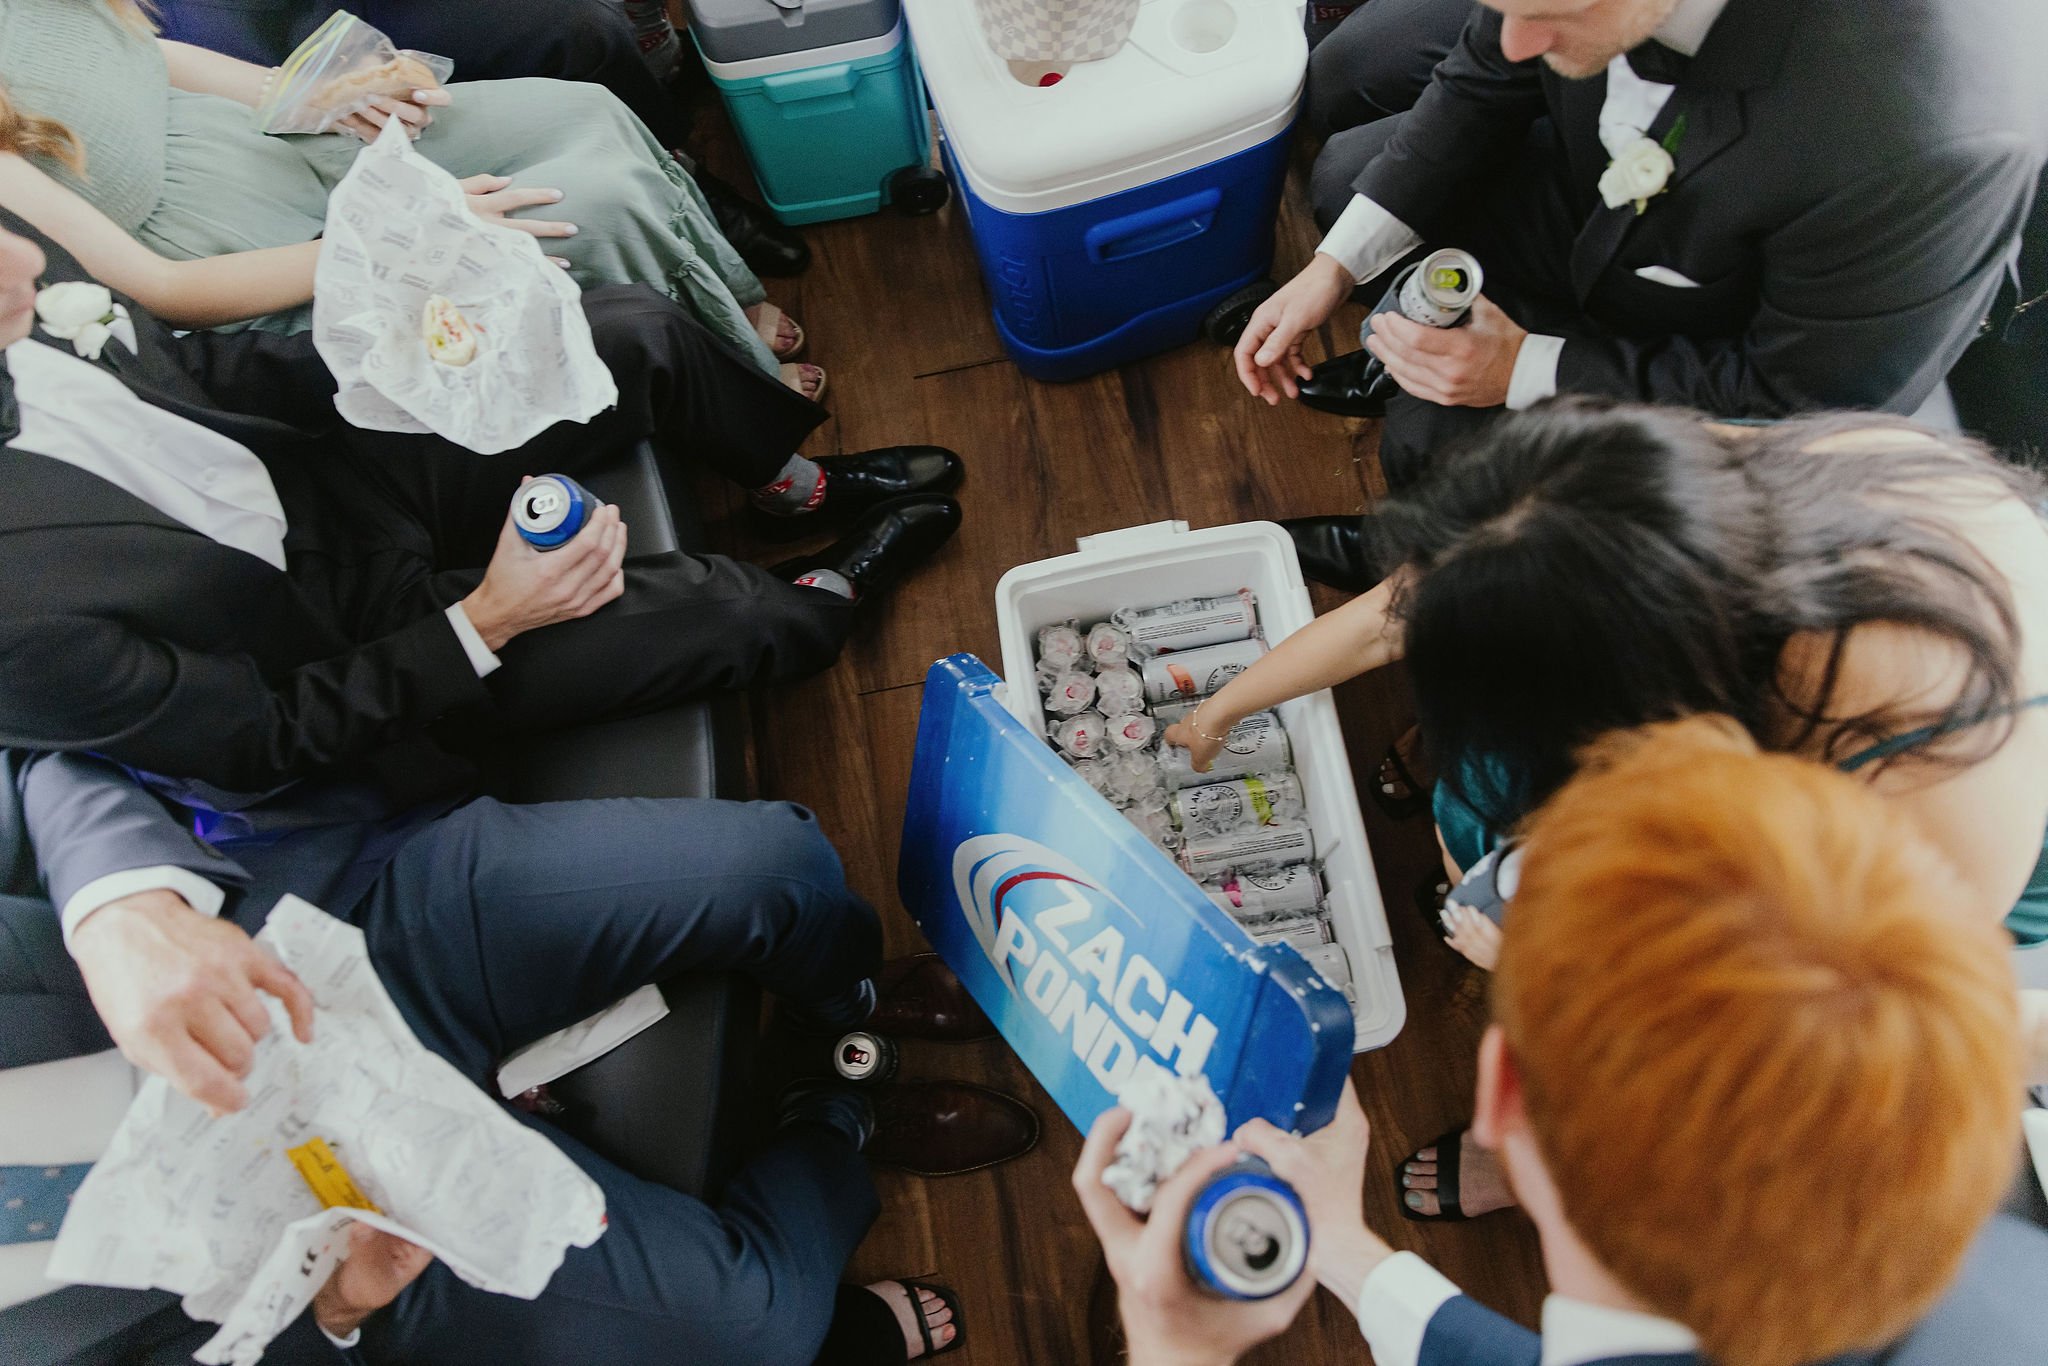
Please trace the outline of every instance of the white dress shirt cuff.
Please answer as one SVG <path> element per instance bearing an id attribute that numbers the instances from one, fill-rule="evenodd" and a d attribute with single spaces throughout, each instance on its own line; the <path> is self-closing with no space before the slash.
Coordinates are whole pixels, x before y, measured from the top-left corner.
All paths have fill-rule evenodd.
<path id="1" fill-rule="evenodd" d="M 1365 196 L 1357 195 L 1350 202 L 1318 247 L 1318 251 L 1335 259 L 1360 282 L 1372 279 L 1423 242 L 1421 237 L 1382 206 Z"/>
<path id="2" fill-rule="evenodd" d="M 1379 1264 L 1364 1280 L 1354 1311 L 1377 1366 L 1417 1366 L 1427 1326 L 1444 1303 L 1462 1293 L 1457 1286 L 1413 1253 L 1399 1251 Z"/>
<path id="3" fill-rule="evenodd" d="M 355 1348 L 361 1341 L 361 1328 L 354 1329 L 346 1338 L 337 1337 L 326 1330 L 323 1325 L 319 1330 L 329 1342 L 338 1349 L 346 1350 Z"/>
<path id="4" fill-rule="evenodd" d="M 166 865 L 124 870 L 97 878 L 76 891 L 62 909 L 60 917 L 63 937 L 68 949 L 79 925 L 91 914 L 114 901 L 148 891 L 167 890 L 176 893 L 203 915 L 218 916 L 226 896 L 219 886 L 186 869 Z"/>
<path id="5" fill-rule="evenodd" d="M 501 666 L 501 660 L 487 645 L 467 616 L 459 601 L 446 609 L 446 615 L 478 677 L 486 677 Z"/>
<path id="6" fill-rule="evenodd" d="M 1557 393 L 1557 367 L 1565 341 L 1562 337 L 1532 333 L 1525 336 L 1511 373 L 1505 404 L 1509 410 L 1519 411 Z"/>

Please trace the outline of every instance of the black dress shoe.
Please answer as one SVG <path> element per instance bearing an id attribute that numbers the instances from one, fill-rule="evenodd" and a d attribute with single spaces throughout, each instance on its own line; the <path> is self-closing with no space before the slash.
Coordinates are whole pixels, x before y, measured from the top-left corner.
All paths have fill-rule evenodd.
<path id="1" fill-rule="evenodd" d="M 810 264 L 811 252 L 799 233 L 775 221 L 767 209 L 748 200 L 736 189 L 699 166 L 693 177 L 708 203 L 723 235 L 749 267 L 762 276 L 792 276 L 803 272 Z"/>
<path id="2" fill-rule="evenodd" d="M 1368 351 L 1360 350 L 1325 361 L 1314 368 L 1311 377 L 1299 385 L 1300 402 L 1318 410 L 1351 417 L 1380 417 L 1384 415 L 1388 398 L 1401 391 L 1379 360 Z"/>
<path id="3" fill-rule="evenodd" d="M 818 553 L 788 561 L 769 572 L 791 579 L 818 569 L 829 569 L 846 578 L 854 587 L 858 601 L 868 602 L 898 583 L 953 536 L 961 521 L 961 506 L 952 498 L 936 494 L 918 494 L 889 501 L 872 510 L 848 535 Z"/>
<path id="4" fill-rule="evenodd" d="M 1294 541 L 1303 575 L 1311 580 L 1351 592 L 1364 592 L 1385 576 L 1369 561 L 1361 516 L 1320 516 L 1282 520 L 1281 525 Z"/>
<path id="5" fill-rule="evenodd" d="M 821 528 L 824 518 L 839 526 L 891 499 L 922 493 L 948 493 L 960 486 L 966 469 L 959 455 L 943 447 L 914 445 L 886 447 L 862 453 L 819 457 L 815 460 L 825 475 L 824 498 L 813 512 L 781 516 L 755 508 L 753 532 L 762 540 L 798 539 Z"/>

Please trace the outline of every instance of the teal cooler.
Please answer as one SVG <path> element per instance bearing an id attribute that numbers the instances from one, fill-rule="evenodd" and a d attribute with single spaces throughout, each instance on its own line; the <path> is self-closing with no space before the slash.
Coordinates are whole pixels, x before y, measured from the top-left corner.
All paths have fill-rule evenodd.
<path id="1" fill-rule="evenodd" d="M 938 177 L 927 169 L 930 135 L 919 75 L 907 38 L 898 0 L 690 0 L 691 33 L 749 159 L 764 200 L 782 223 L 801 224 L 871 214 L 915 188 L 928 195 Z"/>

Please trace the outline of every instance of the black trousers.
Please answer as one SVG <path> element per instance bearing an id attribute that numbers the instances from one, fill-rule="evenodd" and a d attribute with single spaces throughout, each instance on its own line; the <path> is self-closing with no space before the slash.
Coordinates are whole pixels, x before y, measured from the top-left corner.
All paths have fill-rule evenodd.
<path id="1" fill-rule="evenodd" d="M 1309 64 L 1306 107 L 1312 135 L 1326 138 L 1411 108 L 1428 84 L 1434 69 L 1456 43 L 1474 8 L 1472 0 L 1372 0 L 1352 12 L 1312 53 Z"/>
<path id="2" fill-rule="evenodd" d="M 557 424 L 517 451 L 484 458 L 438 438 L 347 430 L 342 454 L 298 497 L 318 506 L 286 506 L 291 521 L 317 520 L 329 534 L 292 556 L 293 577 L 334 609 L 356 639 L 372 639 L 460 600 L 481 582 L 522 474 L 582 473 L 645 437 L 748 488 L 770 482 L 824 412 L 715 338 L 681 307 L 643 287 L 621 286 L 589 291 L 583 298 L 598 350 L 620 385 L 619 405 L 587 424 Z M 560 726 L 599 715 L 653 710 L 690 696 L 800 678 L 832 663 L 855 622 L 852 604 L 836 594 L 783 581 L 759 567 L 722 556 L 672 552 L 632 555 L 630 525 L 625 595 L 588 617 L 528 632 L 502 650 L 503 667 L 487 679 L 493 710 L 470 720 L 492 730 Z"/>
<path id="3" fill-rule="evenodd" d="M 425 50 L 454 60 L 456 81 L 536 76 L 603 84 L 639 116 L 664 147 L 681 147 L 688 132 L 688 119 L 641 60 L 630 22 L 617 0 L 359 0 L 346 7 L 389 36 L 398 47 Z M 277 64 L 336 8 L 325 0 L 158 0 L 165 36 L 268 66 Z"/>

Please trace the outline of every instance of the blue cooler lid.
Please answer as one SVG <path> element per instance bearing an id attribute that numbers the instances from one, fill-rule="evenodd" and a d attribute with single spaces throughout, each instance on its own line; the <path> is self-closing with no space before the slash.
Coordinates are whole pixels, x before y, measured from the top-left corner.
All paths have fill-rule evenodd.
<path id="1" fill-rule="evenodd" d="M 899 865 L 899 893 L 924 934 L 1063 1111 L 1085 1131 L 1140 1066 L 1204 1075 L 1226 1108 L 1230 1130 L 1256 1116 L 1287 1130 L 1313 1131 L 1332 1117 L 1351 1061 L 1354 1024 L 1347 1000 L 1288 945 L 1256 943 L 1187 876 L 1008 710 L 995 694 L 1003 682 L 972 655 L 958 654 L 934 663 L 926 679 Z"/>
<path id="2" fill-rule="evenodd" d="M 723 64 L 781 56 L 885 36 L 893 30 L 899 19 L 900 0 L 688 0 L 691 33 L 707 60 Z"/>

